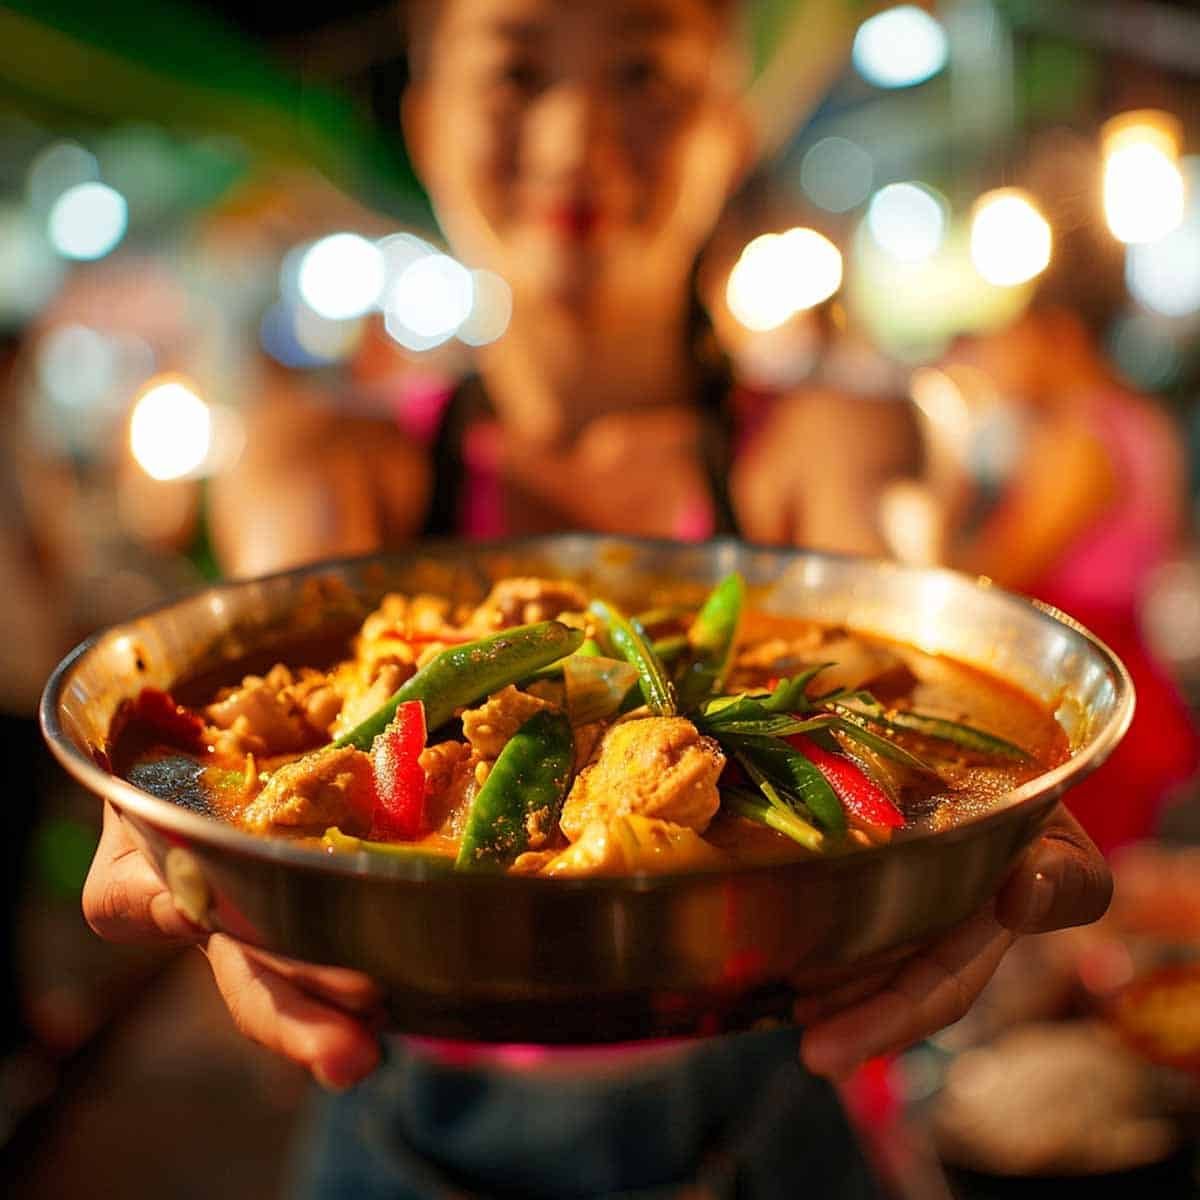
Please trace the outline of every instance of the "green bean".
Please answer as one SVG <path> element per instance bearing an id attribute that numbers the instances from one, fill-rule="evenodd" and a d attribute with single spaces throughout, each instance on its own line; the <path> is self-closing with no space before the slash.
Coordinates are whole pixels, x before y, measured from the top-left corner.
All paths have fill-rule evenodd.
<path id="1" fill-rule="evenodd" d="M 589 610 L 606 625 L 607 635 L 615 650 L 638 670 L 638 684 L 644 699 L 652 711 L 659 716 L 675 715 L 677 708 L 673 689 L 662 662 L 641 627 L 607 602 L 595 600 Z"/>
<path id="2" fill-rule="evenodd" d="M 584 633 L 553 620 L 504 630 L 473 642 L 444 649 L 402 685 L 384 705 L 332 743 L 335 747 L 352 746 L 368 751 L 375 737 L 389 724 L 399 704 L 417 699 L 424 703 L 427 729 L 432 731 L 451 718 L 456 710 L 528 676 L 530 673 L 577 650 L 584 639 Z"/>
<path id="3" fill-rule="evenodd" d="M 788 796 L 796 796 L 821 826 L 834 836 L 845 835 L 847 820 L 841 801 L 817 766 L 805 756 L 779 738 L 727 734 L 722 737 L 722 745 L 733 752 L 743 767 L 769 799 L 778 797 L 785 802 Z"/>
<path id="4" fill-rule="evenodd" d="M 573 761 L 573 736 L 567 717 L 557 710 L 543 709 L 525 722 L 505 745 L 482 786 L 471 802 L 456 864 L 459 869 L 497 869 L 511 865 L 531 845 L 531 827 L 548 834 L 557 827 Z"/>
<path id="5" fill-rule="evenodd" d="M 807 687 L 822 671 L 836 664 L 830 662 L 813 665 L 792 678 L 781 680 L 767 699 L 763 701 L 764 707 L 770 712 L 807 712 L 812 706 L 807 695 Z"/>
<path id="6" fill-rule="evenodd" d="M 742 577 L 735 572 L 727 575 L 714 587 L 693 620 L 686 637 L 693 653 L 679 686 L 680 705 L 686 712 L 721 687 L 727 674 L 744 599 L 745 587 Z"/>
<path id="7" fill-rule="evenodd" d="M 1032 756 L 1022 748 L 995 735 L 961 723 L 904 709 L 886 710 L 876 701 L 873 707 L 852 707 L 835 703 L 830 706 L 848 720 L 860 722 L 866 720 L 888 730 L 909 732 L 940 741 L 945 741 L 972 752 L 1016 762 L 1028 763 L 1034 761 Z"/>

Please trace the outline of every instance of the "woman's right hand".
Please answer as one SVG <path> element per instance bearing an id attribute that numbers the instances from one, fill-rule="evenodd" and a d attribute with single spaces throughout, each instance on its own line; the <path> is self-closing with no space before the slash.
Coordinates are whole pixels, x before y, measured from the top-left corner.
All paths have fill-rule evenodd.
<path id="1" fill-rule="evenodd" d="M 218 988 L 237 1028 L 248 1038 L 305 1067 L 324 1087 L 343 1091 L 372 1073 L 380 1058 L 376 1032 L 382 1012 L 379 988 L 366 976 L 348 969 L 303 963 L 277 956 L 196 926 L 179 912 L 167 888 L 129 837 L 115 809 L 106 804 L 102 835 L 83 892 L 83 912 L 92 929 L 111 942 L 186 946 L 197 945 L 205 952 Z"/>

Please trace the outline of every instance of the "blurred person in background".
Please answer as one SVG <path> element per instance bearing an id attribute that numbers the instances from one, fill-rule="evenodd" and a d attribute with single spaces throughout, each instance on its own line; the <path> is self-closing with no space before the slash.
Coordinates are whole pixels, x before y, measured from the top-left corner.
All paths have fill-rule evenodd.
<path id="1" fill-rule="evenodd" d="M 786 537 L 806 539 L 799 489 L 820 487 L 826 467 L 847 485 L 845 504 L 870 504 L 853 469 L 868 433 L 886 439 L 885 427 L 825 419 L 804 447 L 812 470 L 774 455 L 749 477 L 776 469 L 777 490 L 729 494 L 729 378 L 693 296 L 693 264 L 748 160 L 750 146 L 739 102 L 736 5 L 725 0 L 634 0 L 563 5 L 513 0 L 460 0 L 413 9 L 412 82 L 404 102 L 405 129 L 416 161 L 456 255 L 499 272 L 513 288 L 513 318 L 506 337 L 479 353 L 478 373 L 447 397 L 426 458 L 394 432 L 395 455 L 375 427 L 343 423 L 334 414 L 267 407 L 241 467 L 213 487 L 212 526 L 219 557 L 237 575 L 437 532 L 472 536 L 578 527 L 694 539 L 723 530 L 778 541 L 777 506 L 791 506 Z M 346 1196 L 677 1194 L 681 1187 L 790 1198 L 801 1181 L 820 1196 L 865 1196 L 877 1192 L 830 1084 L 870 1056 L 910 1043 L 960 1016 L 1017 935 L 1094 919 L 1108 903 L 1108 873 L 1086 837 L 1062 810 L 992 905 L 901 967 L 810 1002 L 798 1015 L 809 1027 L 622 1054 L 583 1055 L 520 1071 L 484 1054 L 464 1065 L 397 1038 L 385 1042 L 381 1070 L 376 988 L 360 975 L 285 961 L 189 925 L 109 809 L 84 901 L 91 924 L 106 938 L 202 944 L 235 1023 L 248 1036 L 308 1067 L 332 1092 L 314 1110 L 294 1195 Z M 790 424 L 786 401 L 759 427 L 757 446 L 772 448 Z"/>
<path id="2" fill-rule="evenodd" d="M 1064 290 L 1078 263 L 1050 278 L 1022 316 L 995 331 L 960 337 L 934 369 L 914 374 L 913 392 L 923 423 L 943 560 L 1060 608 L 1097 634 L 1126 663 L 1138 700 L 1131 729 L 1100 772 L 1070 790 L 1065 803 L 1113 864 L 1117 902 L 1098 925 L 1025 942 L 1002 966 L 969 1018 L 936 1043 L 953 1054 L 930 1108 L 930 1126 L 941 1156 L 992 1181 L 962 1182 L 966 1194 L 1014 1194 L 1028 1176 L 1098 1176 L 1144 1171 L 1143 1183 L 1181 1189 L 1191 1177 L 1193 1140 L 1186 1128 L 1200 1093 L 1187 1073 L 1174 1076 L 1133 1050 L 1112 1027 L 1112 1003 L 1121 990 L 1159 960 L 1184 961 L 1196 955 L 1200 883 L 1195 855 L 1155 840 L 1169 802 L 1183 797 L 1200 764 L 1200 741 L 1195 720 L 1168 666 L 1152 651 L 1142 627 L 1145 604 L 1159 569 L 1182 554 L 1187 542 L 1187 464 L 1184 438 L 1163 405 L 1133 388 L 1112 366 L 1095 331 L 1111 321 L 1111 305 L 1092 307 Z M 1198 1026 L 1181 1011 L 1172 1018 L 1164 1002 L 1145 1018 L 1173 1030 L 1180 1053 Z M 1061 1108 L 1059 1097 L 1082 1086 L 1089 1103 Z M 939 404 L 938 390 L 963 406 Z"/>
<path id="3" fill-rule="evenodd" d="M 966 367 L 990 393 L 1005 428 L 992 424 L 990 433 L 1008 442 L 1008 466 L 987 486 L 970 489 L 958 531 L 950 531 L 949 562 L 1061 608 L 1105 640 L 1130 669 L 1139 699 L 1133 725 L 1102 774 L 1072 790 L 1067 803 L 1105 852 L 1151 834 L 1170 793 L 1200 769 L 1200 737 L 1176 682 L 1148 648 L 1141 627 L 1143 606 L 1156 571 L 1182 551 L 1187 530 L 1187 466 L 1183 438 L 1165 409 L 1117 376 L 1084 315 L 1055 301 L 1052 295 L 997 332 L 960 339 L 943 363 L 950 372 Z M 958 376 L 970 388 L 971 375 Z"/>
<path id="4" fill-rule="evenodd" d="M 14 340 L 0 342 L 0 410 L 5 417 L 0 438 L 0 581 L 0 616 L 6 636 L 5 652 L 0 663 L 0 748 L 7 763 L 24 763 L 26 785 L 5 800 L 0 828 L 2 906 L 0 910 L 0 1145 L 8 1138 L 17 1117 L 32 1098 L 24 1093 L 25 1076 L 20 1066 L 32 1043 L 20 981 L 17 918 L 26 881 L 29 840 L 39 816 L 49 760 L 36 727 L 37 704 L 44 681 L 69 643 L 55 598 L 55 583 L 33 536 L 17 480 L 18 446 L 14 444 L 18 347 Z"/>

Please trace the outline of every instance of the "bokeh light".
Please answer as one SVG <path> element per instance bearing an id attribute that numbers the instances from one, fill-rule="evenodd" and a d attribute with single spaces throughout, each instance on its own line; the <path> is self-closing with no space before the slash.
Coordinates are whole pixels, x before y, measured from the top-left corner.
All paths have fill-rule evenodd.
<path id="1" fill-rule="evenodd" d="M 331 320 L 344 320 L 362 316 L 378 302 L 385 280 L 384 256 L 377 246 L 357 234 L 343 232 L 321 238 L 304 251 L 298 265 L 297 288 L 305 304 L 318 316 Z"/>
<path id="2" fill-rule="evenodd" d="M 814 203 L 827 211 L 836 213 L 847 212 L 864 202 L 869 194 L 873 179 L 873 164 L 869 154 L 854 142 L 840 137 L 828 137 L 819 141 L 807 151 L 801 162 L 800 177 L 801 186 Z"/>
<path id="3" fill-rule="evenodd" d="M 813 229 L 795 228 L 780 234 L 766 234 L 754 239 L 746 246 L 730 274 L 726 289 L 726 301 L 734 317 L 745 327 L 755 332 L 764 332 L 777 327 L 799 312 L 817 305 L 832 296 L 841 285 L 843 268 L 841 252 L 826 238 Z"/>
<path id="4" fill-rule="evenodd" d="M 340 361 L 350 356 L 360 343 L 365 327 L 363 318 L 331 319 L 312 310 L 300 303 L 290 309 L 291 332 L 296 344 L 312 359 L 323 364 Z"/>
<path id="5" fill-rule="evenodd" d="M 404 348 L 416 351 L 431 349 L 451 338 L 471 315 L 475 298 L 475 284 L 471 271 L 447 254 L 433 254 L 420 257 L 410 264 L 388 289 L 383 302 L 386 330 Z"/>
<path id="6" fill-rule="evenodd" d="M 935 17 L 915 5 L 905 4 L 884 10 L 863 22 L 854 39 L 852 53 L 854 65 L 865 80 L 881 88 L 895 88 L 911 86 L 924 82 L 943 69 L 948 59 L 949 47 L 945 29 Z"/>
<path id="7" fill-rule="evenodd" d="M 920 262 L 933 256 L 942 244 L 948 223 L 948 206 L 943 198 L 931 188 L 916 182 L 904 182 L 888 185 L 877 192 L 871 201 L 866 218 L 869 231 L 878 245 L 891 256 L 901 262 Z"/>
<path id="8" fill-rule="evenodd" d="M 1104 212 L 1110 230 L 1117 239 L 1130 245 L 1156 241 L 1180 226 L 1185 211 L 1185 181 L 1178 162 L 1180 135 L 1178 119 L 1157 110 L 1136 110 L 1116 117 L 1105 123 L 1102 131 Z"/>
<path id="9" fill-rule="evenodd" d="M 1143 306 L 1153 312 L 1171 318 L 1184 318 L 1200 312 L 1200 157 L 1191 156 L 1181 161 L 1188 194 L 1184 218 L 1180 226 L 1156 241 L 1129 245 L 1126 250 L 1125 265 L 1126 282 L 1132 296 Z"/>
<path id="10" fill-rule="evenodd" d="M 384 262 L 385 278 L 384 291 L 388 290 L 410 266 L 421 258 L 437 254 L 438 250 L 428 242 L 413 234 L 404 232 L 382 238 L 377 245 Z"/>
<path id="11" fill-rule="evenodd" d="M 972 219 L 970 241 L 971 260 L 983 279 L 996 286 L 1009 287 L 1025 283 L 1041 274 L 1050 263 L 1053 239 L 1050 225 L 1029 197 L 1019 189 L 1003 188 L 986 193 L 976 204 Z"/>
<path id="12" fill-rule="evenodd" d="M 507 283 L 498 275 L 488 270 L 476 270 L 472 272 L 474 294 L 474 302 L 470 313 L 457 332 L 458 338 L 466 344 L 477 347 L 492 343 L 502 337 L 508 328 L 512 312 L 512 293 Z"/>
<path id="13" fill-rule="evenodd" d="M 1121 371 L 1134 385 L 1151 391 L 1168 387 L 1175 382 L 1183 368 L 1183 358 L 1178 344 L 1167 322 L 1146 313 L 1134 312 L 1116 321 L 1109 335 L 1109 346 L 1114 360 Z"/>
<path id="14" fill-rule="evenodd" d="M 1193 219 L 1155 242 L 1130 245 L 1126 252 L 1126 280 L 1130 291 L 1136 300 L 1150 310 L 1169 317 L 1185 317 L 1200 312 L 1200 219 Z"/>
<path id="15" fill-rule="evenodd" d="M 56 255 L 30 215 L 20 206 L 0 206 L 0 297 L 0 325 L 16 325 L 34 315 L 50 300 L 60 285 L 67 268 L 60 257 Z"/>
<path id="16" fill-rule="evenodd" d="M 110 394 L 118 380 L 120 367 L 118 347 L 112 338 L 82 324 L 68 323 L 49 330 L 40 341 L 35 358 L 35 370 L 40 387 L 53 402 L 63 408 L 84 408 L 101 402 Z"/>
<path id="17" fill-rule="evenodd" d="M 79 260 L 96 260 L 111 252 L 120 242 L 126 231 L 128 216 L 126 202 L 116 190 L 100 182 L 85 182 L 70 187 L 59 196 L 50 209 L 47 230 L 51 244 L 64 257 Z"/>
<path id="18" fill-rule="evenodd" d="M 163 379 L 148 386 L 134 405 L 130 422 L 130 447 L 135 460 L 150 477 L 162 481 L 188 477 L 196 473 L 208 459 L 213 439 L 213 423 L 209 407 L 190 385 L 179 379 Z"/>
<path id="19" fill-rule="evenodd" d="M 95 182 L 101 178 L 97 158 L 83 146 L 73 142 L 59 141 L 48 146 L 35 156 L 29 167 L 27 178 L 27 192 L 31 206 L 40 216 L 47 214 L 61 195 L 69 189 L 82 183 Z"/>

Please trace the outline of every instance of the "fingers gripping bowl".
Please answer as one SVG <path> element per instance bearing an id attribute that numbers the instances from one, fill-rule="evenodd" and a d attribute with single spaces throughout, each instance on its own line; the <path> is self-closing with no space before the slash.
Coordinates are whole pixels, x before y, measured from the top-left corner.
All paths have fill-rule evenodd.
<path id="1" fill-rule="evenodd" d="M 1101 763 L 1121 738 L 1132 715 L 1133 694 L 1125 668 L 1101 643 L 1062 615 L 951 572 L 718 541 L 695 547 L 575 534 L 486 545 L 426 544 L 403 554 L 330 564 L 212 588 L 104 632 L 78 647 L 55 672 L 42 699 L 42 726 L 53 751 L 69 772 L 116 808 L 186 914 L 198 923 L 301 960 L 357 967 L 383 983 L 396 1027 L 412 1033 L 489 1041 L 592 1043 L 738 1029 L 788 1015 L 794 994 L 846 978 L 903 954 L 969 915 L 991 896 L 1064 790 Z M 574 877 L 450 870 L 434 856 L 378 853 L 346 839 L 264 837 L 179 803 L 153 796 L 112 773 L 107 755 L 114 722 L 145 689 L 171 690 L 182 681 L 265 668 L 302 645 L 344 646 L 384 595 L 427 593 L 476 604 L 497 580 L 520 575 L 574 580 L 612 606 L 605 618 L 648 607 L 694 610 L 731 571 L 745 580 L 749 604 L 759 613 L 850 629 L 975 668 L 1052 714 L 1065 752 L 983 803 L 894 838 L 836 853 L 759 859 L 727 855 L 697 870 Z"/>

